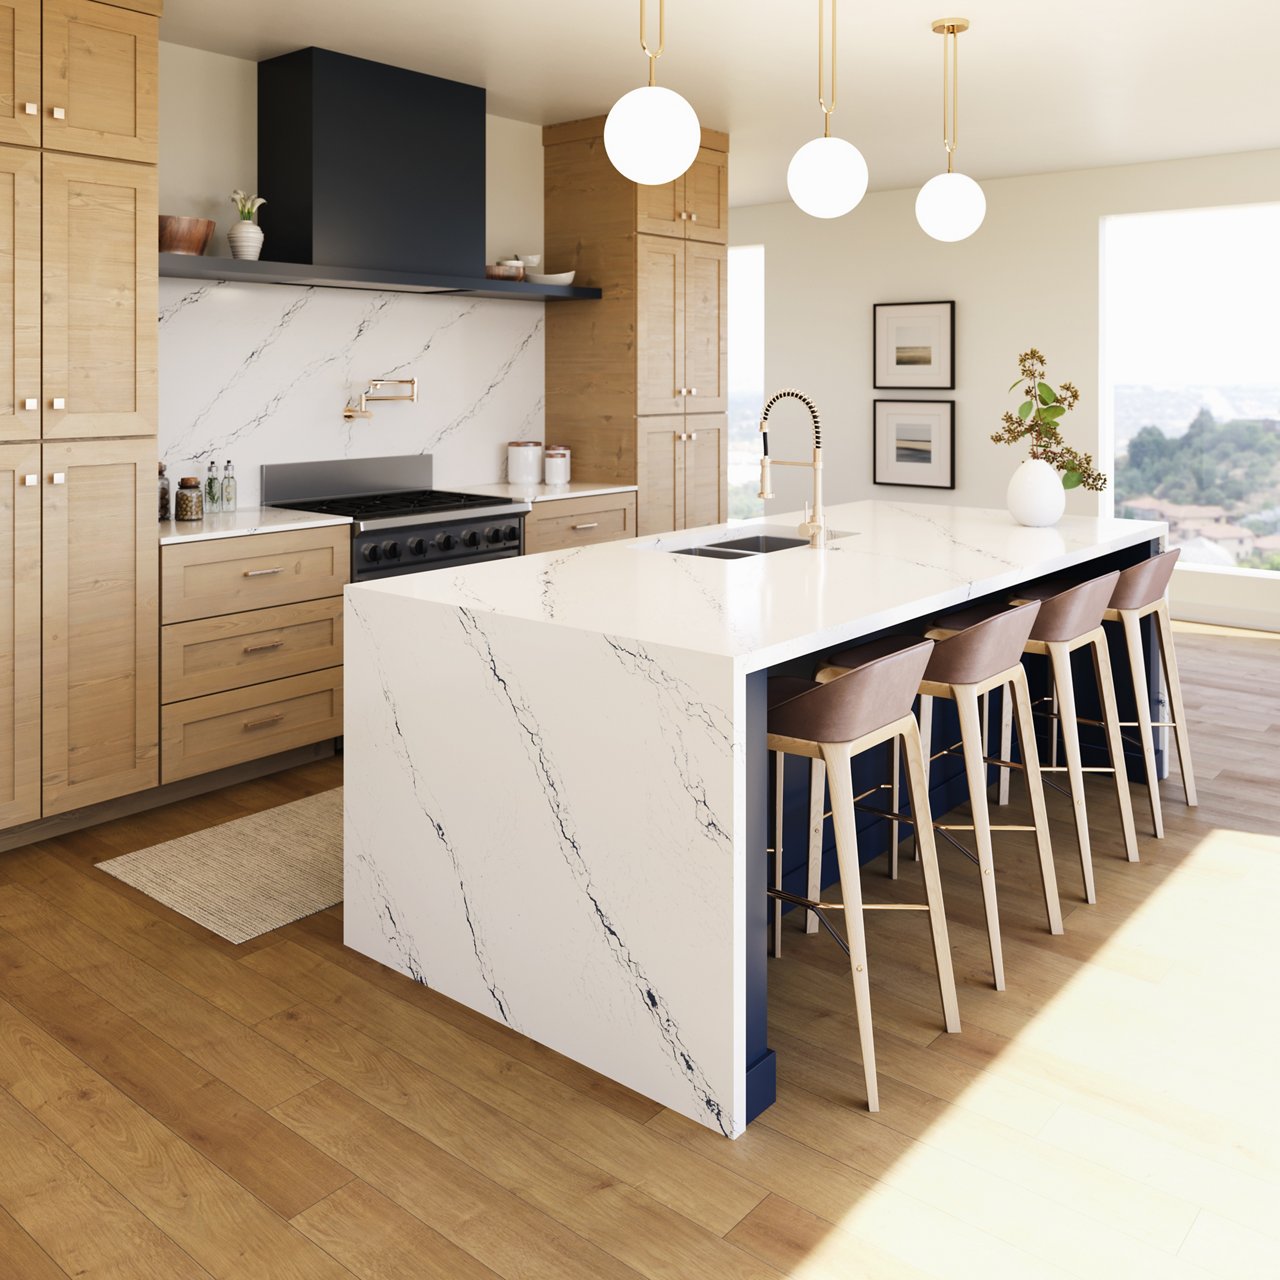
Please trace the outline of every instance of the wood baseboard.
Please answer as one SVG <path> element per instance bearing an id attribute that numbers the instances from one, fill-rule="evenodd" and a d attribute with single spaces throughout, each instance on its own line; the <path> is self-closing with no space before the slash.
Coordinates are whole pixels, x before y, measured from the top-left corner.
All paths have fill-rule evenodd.
<path id="1" fill-rule="evenodd" d="M 108 821 L 131 815 L 332 756 L 336 753 L 338 739 L 325 740 L 263 758 L 142 791 L 0 832 L 0 852 L 5 852 L 47 839 L 60 836 Z"/>

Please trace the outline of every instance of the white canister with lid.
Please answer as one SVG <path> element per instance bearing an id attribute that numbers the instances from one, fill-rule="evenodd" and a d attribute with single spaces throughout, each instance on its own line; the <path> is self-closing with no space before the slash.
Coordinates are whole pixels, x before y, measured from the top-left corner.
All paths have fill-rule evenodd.
<path id="1" fill-rule="evenodd" d="M 541 482 L 543 447 L 539 441 L 515 441 L 508 444 L 508 481 L 513 484 L 535 485 Z"/>
<path id="2" fill-rule="evenodd" d="M 549 486 L 568 485 L 570 478 L 570 451 L 566 446 L 547 445 L 544 457 L 544 482 Z"/>

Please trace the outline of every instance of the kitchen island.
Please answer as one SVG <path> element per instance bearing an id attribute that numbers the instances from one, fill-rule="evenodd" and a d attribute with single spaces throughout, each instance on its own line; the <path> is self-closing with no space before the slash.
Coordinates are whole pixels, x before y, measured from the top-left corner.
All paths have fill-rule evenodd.
<path id="1" fill-rule="evenodd" d="M 1066 569 L 1094 563 L 1100 571 L 1137 562 L 1161 547 L 1164 524 L 1066 516 L 1055 529 L 1024 529 L 1002 511 L 875 501 L 832 507 L 829 544 L 729 560 L 671 553 L 759 531 L 794 535 L 798 515 L 695 530 L 348 587 L 346 607 L 345 937 L 349 946 L 730 1137 L 773 1101 L 775 1072 L 765 1024 L 767 751 L 764 744 L 767 671 L 864 637 L 927 623 L 941 612 Z"/>

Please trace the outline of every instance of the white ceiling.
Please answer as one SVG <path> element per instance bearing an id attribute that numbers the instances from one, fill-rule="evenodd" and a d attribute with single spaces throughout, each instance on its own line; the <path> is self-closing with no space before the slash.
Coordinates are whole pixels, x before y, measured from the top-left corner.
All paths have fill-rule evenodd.
<path id="1" fill-rule="evenodd" d="M 832 131 L 855 141 L 869 160 L 872 188 L 913 187 L 944 166 L 941 138 L 941 39 L 930 32 L 930 20 L 960 12 L 973 26 L 960 40 L 960 169 L 980 178 L 1280 147 L 1280 32 L 1274 0 L 1077 0 L 957 0 L 953 11 L 940 0 L 887 0 L 858 4 L 840 6 L 839 98 Z M 620 93 L 644 83 L 647 67 L 638 45 L 639 0 L 360 0 L 167 0 L 161 39 L 255 60 L 314 45 L 486 86 L 490 112 L 540 124 L 602 113 Z M 785 169 L 794 148 L 821 131 L 816 98 L 816 1 L 802 0 L 669 0 L 666 53 L 659 63 L 659 81 L 685 94 L 705 125 L 732 133 L 731 198 L 736 206 L 785 199 Z M 657 0 L 648 0 L 655 33 Z"/>

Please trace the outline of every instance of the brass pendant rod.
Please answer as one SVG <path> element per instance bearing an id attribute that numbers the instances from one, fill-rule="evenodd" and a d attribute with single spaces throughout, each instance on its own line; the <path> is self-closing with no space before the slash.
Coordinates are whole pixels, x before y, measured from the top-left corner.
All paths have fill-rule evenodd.
<path id="1" fill-rule="evenodd" d="M 650 87 L 656 85 L 656 61 L 663 53 L 665 45 L 665 0 L 659 0 L 658 40 L 657 49 L 651 49 L 648 44 L 647 31 L 646 0 L 640 0 L 640 41 L 642 50 L 649 60 L 649 74 L 648 83 Z"/>
<path id="2" fill-rule="evenodd" d="M 943 36 L 943 97 L 942 106 L 944 146 L 947 154 L 947 173 L 953 172 L 953 156 L 958 147 L 958 35 L 969 28 L 969 20 L 961 18 L 948 18 L 935 21 L 931 26 L 934 32 Z"/>
<path id="3" fill-rule="evenodd" d="M 829 69 L 830 99 L 828 104 L 825 89 L 825 85 L 828 68 L 825 52 L 826 25 L 825 20 L 825 0 L 818 0 L 818 99 L 824 115 L 824 137 L 830 137 L 830 118 L 836 107 L 837 29 L 837 0 L 831 0 L 830 41 L 831 48 Z"/>

